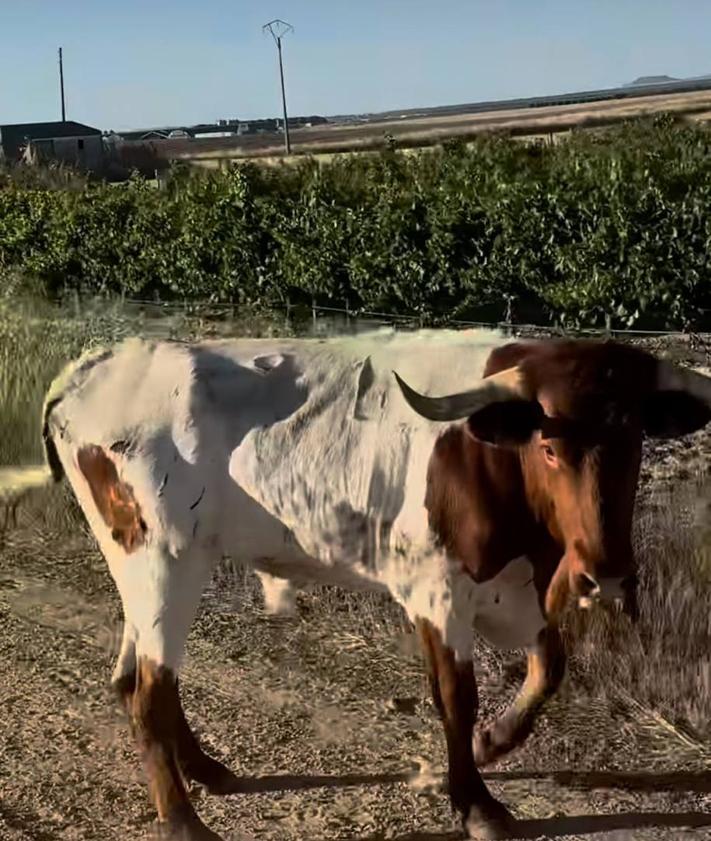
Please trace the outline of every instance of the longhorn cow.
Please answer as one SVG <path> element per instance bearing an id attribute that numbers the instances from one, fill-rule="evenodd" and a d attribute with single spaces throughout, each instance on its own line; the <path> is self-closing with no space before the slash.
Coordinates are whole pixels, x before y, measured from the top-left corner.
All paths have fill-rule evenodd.
<path id="1" fill-rule="evenodd" d="M 631 529 L 643 436 L 679 436 L 700 428 L 711 418 L 711 380 L 621 343 L 576 340 L 511 341 L 490 331 L 418 332 L 411 334 L 382 333 L 335 340 L 232 340 L 191 344 L 131 340 L 72 362 L 52 386 L 45 402 L 43 429 L 47 466 L 41 477 L 67 478 L 106 559 L 121 598 L 125 622 L 113 683 L 128 712 L 159 818 L 174 837 L 194 841 L 219 838 L 202 823 L 188 797 L 184 779 L 194 779 L 216 794 L 240 790 L 236 776 L 202 750 L 182 711 L 177 680 L 188 632 L 216 562 L 225 555 L 250 564 L 282 603 L 289 603 L 290 587 L 311 581 L 390 593 L 418 628 L 447 742 L 449 795 L 470 838 L 503 838 L 516 828 L 510 812 L 490 794 L 478 770 L 519 745 L 532 730 L 539 710 L 560 684 L 566 665 L 558 624 L 569 601 L 586 608 L 598 600 L 617 599 L 635 613 L 635 573 Z M 518 697 L 499 720 L 475 734 L 477 696 L 472 647 L 476 631 L 497 646 L 528 649 L 528 673 Z"/>

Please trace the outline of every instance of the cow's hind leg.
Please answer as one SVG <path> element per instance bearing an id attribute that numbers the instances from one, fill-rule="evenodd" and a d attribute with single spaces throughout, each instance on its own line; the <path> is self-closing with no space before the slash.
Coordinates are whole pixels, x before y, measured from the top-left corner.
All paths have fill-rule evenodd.
<path id="1" fill-rule="evenodd" d="M 204 751 L 186 718 L 180 698 L 178 686 L 179 682 L 176 678 L 172 702 L 177 709 L 176 724 L 176 754 L 181 772 L 185 780 L 196 782 L 204 786 L 209 793 L 218 795 L 236 792 L 240 790 L 239 780 L 230 769 Z M 127 623 L 124 633 L 124 638 L 112 680 L 112 685 L 121 703 L 131 719 L 137 682 L 135 643 L 131 629 Z"/>
<path id="2" fill-rule="evenodd" d="M 114 685 L 121 696 L 128 713 L 132 731 L 143 763 L 152 799 L 163 827 L 174 841 L 219 841 L 219 836 L 203 825 L 190 802 L 185 783 L 187 776 L 205 776 L 211 780 L 230 772 L 203 752 L 187 724 L 179 698 L 177 677 L 189 628 L 195 615 L 203 588 L 212 566 L 200 553 L 188 552 L 175 556 L 156 548 L 119 559 L 113 558 L 111 566 L 124 606 L 126 623 L 122 648 L 114 675 Z"/>
<path id="3" fill-rule="evenodd" d="M 178 686 L 176 680 L 176 700 L 178 715 L 177 723 L 176 744 L 177 755 L 180 767 L 186 779 L 194 781 L 202 785 L 210 794 L 221 795 L 238 792 L 242 790 L 239 780 L 229 768 L 205 752 L 187 720 L 179 697 Z"/>
<path id="4" fill-rule="evenodd" d="M 508 710 L 490 726 L 477 732 L 474 743 L 474 753 L 478 767 L 485 767 L 523 743 L 533 730 L 538 714 L 545 703 L 557 690 L 564 676 L 566 658 L 560 634 L 556 627 L 548 626 L 539 633 L 536 643 L 528 649 L 527 675 L 521 690 Z"/>
<path id="5" fill-rule="evenodd" d="M 470 838 L 479 839 L 505 838 L 510 836 L 515 821 L 506 808 L 490 794 L 476 766 L 472 746 L 473 731 L 478 707 L 477 688 L 471 659 L 457 661 L 453 650 L 444 644 L 440 633 L 429 620 L 418 619 L 417 625 L 423 649 L 426 656 L 434 700 L 444 726 L 448 752 L 448 773 L 449 793 L 454 809 L 461 815 L 464 827 Z"/>

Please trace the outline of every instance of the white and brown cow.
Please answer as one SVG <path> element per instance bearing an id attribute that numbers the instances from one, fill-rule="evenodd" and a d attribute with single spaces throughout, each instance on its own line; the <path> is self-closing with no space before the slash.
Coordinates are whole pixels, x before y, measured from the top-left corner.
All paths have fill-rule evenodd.
<path id="1" fill-rule="evenodd" d="M 490 795 L 477 769 L 518 745 L 531 731 L 538 709 L 560 684 L 565 662 L 557 624 L 571 596 L 583 607 L 609 594 L 634 602 L 634 567 L 630 533 L 643 435 L 681 435 L 703 426 L 711 416 L 711 381 L 614 342 L 566 341 L 510 342 L 495 332 L 418 332 L 410 334 L 380 333 L 340 340 L 233 340 L 195 344 L 130 341 L 72 363 L 52 387 L 45 405 L 44 434 L 48 465 L 55 479 L 67 477 L 108 562 L 122 602 L 126 627 L 113 681 L 127 708 L 159 818 L 177 839 L 216 839 L 195 814 L 183 781 L 193 778 L 215 793 L 240 791 L 232 772 L 204 753 L 184 717 L 176 684 L 186 639 L 204 587 L 223 555 L 250 563 L 272 590 L 273 603 L 290 606 L 289 585 L 312 581 L 389 592 L 418 627 L 448 745 L 450 798 L 471 838 L 504 837 L 515 829 L 510 812 Z M 529 649 L 528 674 L 520 695 L 499 721 L 474 736 L 478 700 L 471 655 L 475 631 L 499 646 Z"/>

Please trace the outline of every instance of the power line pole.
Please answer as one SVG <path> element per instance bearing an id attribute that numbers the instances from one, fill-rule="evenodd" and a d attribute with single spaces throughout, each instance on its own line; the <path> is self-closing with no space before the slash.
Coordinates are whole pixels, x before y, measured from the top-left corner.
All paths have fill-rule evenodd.
<path id="1" fill-rule="evenodd" d="M 62 47 L 59 47 L 58 53 L 59 55 L 59 69 L 60 83 L 61 105 L 61 116 L 62 122 L 66 122 L 65 94 L 64 87 L 63 64 L 63 60 Z"/>
<path id="2" fill-rule="evenodd" d="M 279 19 L 275 19 L 266 24 L 262 28 L 264 33 L 269 32 L 272 36 L 277 46 L 278 51 L 280 75 L 284 121 L 285 149 L 287 155 L 291 153 L 290 135 L 289 131 L 285 90 L 282 53 L 282 38 L 284 35 L 294 31 L 291 25 Z"/>

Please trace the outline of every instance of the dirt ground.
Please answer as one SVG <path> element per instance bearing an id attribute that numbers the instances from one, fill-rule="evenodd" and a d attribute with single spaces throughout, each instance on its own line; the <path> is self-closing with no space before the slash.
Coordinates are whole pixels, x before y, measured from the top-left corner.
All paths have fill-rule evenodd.
<path id="1" fill-rule="evenodd" d="M 213 579 L 190 637 L 181 683 L 186 712 L 209 750 L 245 778 L 251 793 L 216 799 L 195 788 L 196 807 L 207 824 L 227 839 L 443 841 L 460 837 L 445 794 L 439 788 L 445 759 L 444 740 L 429 695 L 414 639 L 399 610 L 385 599 L 329 591 L 301 594 L 295 619 L 266 616 L 257 579 L 239 568 L 221 567 Z M 68 530 L 64 519 L 51 517 L 60 489 L 20 513 L 20 521 L 0 549 L 0 841 L 129 841 L 151 837 L 154 819 L 124 719 L 107 685 L 120 637 L 119 603 L 104 563 L 82 525 Z M 711 746 L 693 742 L 646 710 L 615 700 L 614 693 L 599 691 L 575 668 L 524 747 L 484 775 L 491 787 L 521 821 L 519 837 L 611 840 L 711 839 Z M 702 432 L 681 443 L 653 445 L 645 455 L 642 498 L 660 481 L 688 481 L 711 459 L 711 433 Z M 483 719 L 505 707 L 523 676 L 522 654 L 497 654 L 481 646 L 477 663 Z"/>

